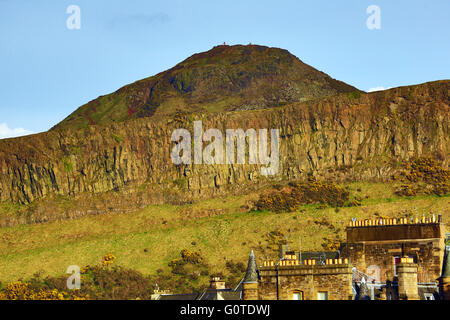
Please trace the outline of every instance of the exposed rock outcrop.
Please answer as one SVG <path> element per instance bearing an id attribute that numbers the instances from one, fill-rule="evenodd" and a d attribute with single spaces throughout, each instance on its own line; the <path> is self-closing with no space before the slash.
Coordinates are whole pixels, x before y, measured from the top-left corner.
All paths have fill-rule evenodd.
<path id="1" fill-rule="evenodd" d="M 289 180 L 300 179 L 312 174 L 324 179 L 384 180 L 389 178 L 399 161 L 431 154 L 448 167 L 449 139 L 449 99 L 450 81 L 438 81 L 415 86 L 402 87 L 368 94 L 344 94 L 270 109 L 191 115 L 162 118 L 141 118 L 100 126 L 92 126 L 77 130 L 65 129 L 17 138 L 0 140 L 0 202 L 32 203 L 50 196 L 58 195 L 70 198 L 85 197 L 99 197 L 93 208 L 57 208 L 65 216 L 136 209 L 148 203 L 179 202 L 243 191 L 271 180 Z M 259 165 L 174 165 L 169 157 L 172 148 L 171 135 L 174 129 L 185 128 L 192 132 L 193 120 L 202 120 L 204 129 L 217 128 L 222 131 L 233 128 L 276 128 L 280 129 L 280 171 L 274 177 L 261 177 Z"/>

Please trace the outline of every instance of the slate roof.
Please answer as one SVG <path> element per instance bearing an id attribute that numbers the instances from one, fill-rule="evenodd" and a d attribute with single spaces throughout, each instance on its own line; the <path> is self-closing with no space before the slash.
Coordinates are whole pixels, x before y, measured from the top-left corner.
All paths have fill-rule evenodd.
<path id="1" fill-rule="evenodd" d="M 377 285 L 374 292 L 376 300 L 380 298 L 381 291 L 384 291 L 387 298 L 393 300 L 399 300 L 398 293 L 398 283 L 394 282 L 389 284 L 387 283 L 380 283 L 378 287 Z M 421 300 L 427 300 L 427 297 L 433 296 L 435 300 L 439 300 L 439 294 L 437 285 L 433 283 L 427 284 L 429 283 L 418 283 L 418 293 Z M 353 284 L 358 295 L 354 299 L 359 299 L 360 294 L 362 286 L 355 283 Z"/>
<path id="2" fill-rule="evenodd" d="M 165 294 L 160 296 L 158 300 L 197 300 L 199 296 L 199 294 L 197 293 L 191 293 L 187 294 Z"/>
<path id="3" fill-rule="evenodd" d="M 240 300 L 240 296 L 241 296 L 240 292 L 236 292 L 231 290 L 232 289 L 212 289 L 210 288 L 205 290 L 203 294 L 197 299 L 200 300 Z"/>
<path id="4" fill-rule="evenodd" d="M 243 282 L 246 283 L 253 283 L 258 282 L 259 278 L 259 275 L 257 267 L 255 255 L 253 251 L 254 250 L 252 250 L 249 257 L 247 269 Z"/>
<path id="5" fill-rule="evenodd" d="M 443 265 L 442 273 L 441 277 L 443 278 L 450 277 L 450 263 L 449 259 L 450 251 L 448 245 L 446 248 Z"/>

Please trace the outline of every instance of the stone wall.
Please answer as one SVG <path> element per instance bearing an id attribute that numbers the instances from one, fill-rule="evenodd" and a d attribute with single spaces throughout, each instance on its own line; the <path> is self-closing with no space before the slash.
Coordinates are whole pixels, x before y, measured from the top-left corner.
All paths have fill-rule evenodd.
<path id="1" fill-rule="evenodd" d="M 259 294 L 259 299 L 264 300 L 281 300 L 293 300 L 294 293 L 301 293 L 304 300 L 318 300 L 318 292 L 326 292 L 329 300 L 350 300 L 352 293 L 351 285 L 352 277 L 351 265 L 346 264 L 339 265 L 318 265 L 310 266 L 306 265 L 267 267 L 260 268 Z"/>
<path id="2" fill-rule="evenodd" d="M 242 299 L 245 300 L 259 300 L 258 287 L 258 283 L 256 282 L 254 283 L 243 283 L 243 288 Z"/>
<path id="3" fill-rule="evenodd" d="M 378 225 L 374 226 L 352 227 L 347 228 L 347 242 L 351 243 L 356 242 L 403 240 L 428 239 L 437 239 L 445 237 L 441 224 L 437 223 L 409 223 L 403 224 L 397 223 L 394 225 Z"/>

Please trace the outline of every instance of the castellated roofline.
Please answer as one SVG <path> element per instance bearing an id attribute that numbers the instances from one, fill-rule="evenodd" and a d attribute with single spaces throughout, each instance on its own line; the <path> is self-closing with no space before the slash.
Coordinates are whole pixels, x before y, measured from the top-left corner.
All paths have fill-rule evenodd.
<path id="1" fill-rule="evenodd" d="M 431 240 L 435 239 L 443 242 L 445 238 L 445 226 L 441 223 L 430 223 L 426 224 L 414 224 L 392 225 L 383 225 L 364 227 L 347 227 L 347 243 L 354 243 L 374 241 L 378 242 L 389 241 L 407 241 L 411 240 L 418 241 Z"/>
<path id="2" fill-rule="evenodd" d="M 421 218 L 415 217 L 409 219 L 405 217 L 393 218 L 366 219 L 362 220 L 358 220 L 354 219 L 348 223 L 348 228 L 357 227 L 371 227 L 393 225 L 407 225 L 430 224 L 437 224 L 442 223 L 442 217 L 440 214 L 437 218 L 434 214 L 430 217 L 422 216 Z"/>

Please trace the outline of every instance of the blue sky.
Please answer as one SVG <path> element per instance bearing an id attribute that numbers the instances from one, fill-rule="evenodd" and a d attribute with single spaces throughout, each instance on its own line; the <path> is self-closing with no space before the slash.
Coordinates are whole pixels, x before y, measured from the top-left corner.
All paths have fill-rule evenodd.
<path id="1" fill-rule="evenodd" d="M 0 0 L 0 138 L 32 132 L 46 131 L 81 105 L 97 97 L 114 91 L 122 86 L 167 69 L 195 53 L 207 50 L 220 43 L 235 44 L 257 44 L 285 48 L 305 62 L 337 79 L 344 81 L 365 91 L 378 87 L 386 88 L 450 78 L 450 0 L 419 1 L 393 0 L 324 0 L 308 1 L 296 0 L 258 1 L 174 0 L 170 1 L 150 0 Z M 369 5 L 377 5 L 381 11 L 381 29 L 369 30 L 365 24 L 369 16 L 365 11 Z M 81 10 L 81 29 L 69 30 L 66 26 L 66 21 L 70 15 L 65 12 L 69 5 L 77 5 Z"/>

